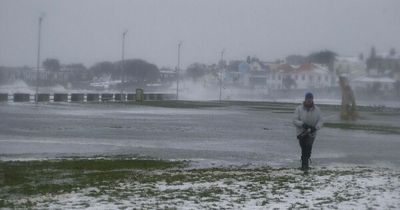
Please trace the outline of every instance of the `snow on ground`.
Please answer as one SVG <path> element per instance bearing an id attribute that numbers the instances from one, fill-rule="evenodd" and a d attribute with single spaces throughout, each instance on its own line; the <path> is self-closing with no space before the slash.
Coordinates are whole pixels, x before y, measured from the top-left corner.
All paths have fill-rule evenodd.
<path id="1" fill-rule="evenodd" d="M 189 209 L 274 209 L 303 208 L 316 209 L 326 208 L 333 209 L 400 209 L 399 135 L 395 133 L 388 134 L 362 130 L 343 130 L 335 128 L 325 128 L 321 130 L 313 150 L 313 162 L 316 167 L 306 177 L 298 169 L 291 169 L 299 164 L 299 149 L 291 119 L 292 112 L 276 112 L 275 110 L 234 107 L 227 109 L 212 108 L 206 109 L 171 109 L 163 108 L 109 105 L 86 105 L 70 104 L 34 106 L 27 104 L 1 106 L 0 115 L 4 123 L 0 124 L 0 159 L 43 158 L 62 155 L 121 154 L 137 154 L 164 159 L 189 160 L 198 160 L 193 165 L 206 167 L 203 171 L 195 167 L 178 170 L 154 171 L 143 172 L 150 180 L 143 181 L 122 180 L 111 185 L 97 185 L 58 194 L 11 198 L 10 202 L 42 209 L 115 209 L 120 208 L 159 209 L 166 208 Z M 364 111 L 356 123 L 362 125 L 397 126 L 399 117 L 397 113 L 373 112 Z M 252 169 L 246 169 L 242 167 L 226 167 L 231 163 L 239 164 L 254 163 L 268 164 L 277 168 L 263 168 L 258 165 Z M 323 111 L 326 122 L 339 123 L 337 111 L 328 109 Z M 158 174 L 167 173 L 172 180 L 167 180 Z M 219 163 L 225 167 L 212 168 Z M 350 166 L 343 164 L 355 164 Z"/>
<path id="2" fill-rule="evenodd" d="M 184 169 L 167 171 L 145 172 L 150 178 L 167 173 L 173 177 L 183 177 L 182 180 L 171 181 L 159 179 L 153 182 L 122 181 L 112 186 L 104 186 L 90 187 L 73 192 L 57 195 L 45 195 L 28 198 L 19 202 L 34 202 L 38 208 L 63 209 L 108 209 L 127 208 L 154 209 L 172 208 L 181 209 L 286 209 L 293 208 L 322 209 L 400 209 L 400 171 L 393 169 L 362 167 L 334 167 L 314 168 L 308 175 L 304 175 L 300 170 L 284 168 L 252 168 L 230 168 Z"/>

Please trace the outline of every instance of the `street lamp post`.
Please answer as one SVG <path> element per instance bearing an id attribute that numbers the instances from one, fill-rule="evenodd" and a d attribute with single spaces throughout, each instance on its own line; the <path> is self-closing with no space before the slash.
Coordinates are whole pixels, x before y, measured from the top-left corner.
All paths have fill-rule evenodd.
<path id="1" fill-rule="evenodd" d="M 128 31 L 126 30 L 125 30 L 122 35 L 122 47 L 121 64 L 121 91 L 120 98 L 121 96 L 120 100 L 123 101 L 125 100 L 125 97 L 123 96 L 124 88 L 124 69 L 125 65 L 124 67 L 125 53 L 125 38 Z"/>
<path id="2" fill-rule="evenodd" d="M 40 60 L 40 56 L 41 38 L 41 28 L 43 17 L 44 16 L 40 16 L 39 18 L 38 27 L 38 43 L 37 60 L 37 66 L 36 79 L 36 83 L 35 100 L 35 104 L 39 103 L 38 102 L 38 92 L 39 86 L 38 88 L 39 82 L 39 78 Z"/>
<path id="3" fill-rule="evenodd" d="M 180 51 L 182 43 L 183 42 L 179 42 L 178 45 L 178 56 L 177 71 L 177 80 L 176 95 L 176 100 L 178 100 L 179 96 L 179 82 L 180 74 L 179 76 L 180 70 Z"/>
<path id="4" fill-rule="evenodd" d="M 221 102 L 222 98 L 222 89 L 223 77 L 223 73 L 224 67 L 223 58 L 225 50 L 224 48 L 221 52 L 221 62 L 220 60 L 221 67 L 219 79 L 219 84 L 220 82 L 219 87 L 220 85 L 219 92 L 219 102 Z"/>

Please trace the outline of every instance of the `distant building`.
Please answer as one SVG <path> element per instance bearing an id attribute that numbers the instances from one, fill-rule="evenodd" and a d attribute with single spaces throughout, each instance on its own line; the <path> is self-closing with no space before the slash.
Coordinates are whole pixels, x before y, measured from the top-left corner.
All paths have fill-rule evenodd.
<path id="1" fill-rule="evenodd" d="M 236 84 L 237 84 L 243 87 L 258 88 L 262 88 L 266 89 L 267 87 L 267 75 L 270 70 L 269 66 L 261 62 L 257 59 L 255 59 L 250 61 L 250 63 L 246 62 L 243 62 L 238 65 L 238 73 L 232 76 L 237 80 Z"/>
<path id="2" fill-rule="evenodd" d="M 21 80 L 30 83 L 36 82 L 36 78 L 37 72 L 35 68 L 27 67 L 0 67 L 0 72 L 2 76 L 2 82 L 13 82 L 17 80 Z M 39 72 L 39 79 L 44 79 L 48 77 L 48 74 L 41 69 Z"/>
<path id="3" fill-rule="evenodd" d="M 384 53 L 380 54 L 375 57 L 367 59 L 367 67 L 366 71 L 368 76 L 391 76 L 398 75 L 400 71 L 400 55 L 399 55 L 394 52 L 390 52 L 392 53 Z"/>
<path id="4" fill-rule="evenodd" d="M 366 76 L 362 76 L 351 81 L 351 84 L 354 89 L 375 92 L 379 91 L 385 94 L 388 94 L 388 92 L 394 91 L 395 87 L 396 80 L 392 78 L 386 77 L 378 77 Z"/>
<path id="5" fill-rule="evenodd" d="M 267 83 L 269 89 L 313 89 L 333 87 L 337 86 L 337 77 L 326 68 L 320 65 L 311 63 L 307 63 L 299 66 L 293 66 L 286 64 L 282 64 L 276 67 L 275 66 L 275 71 L 271 71 L 271 73 L 268 77 Z"/>
<path id="6" fill-rule="evenodd" d="M 359 58 L 361 57 L 337 57 L 334 63 L 334 68 L 337 74 L 345 76 L 350 80 L 361 76 L 365 76 L 366 74 L 366 67 L 367 67 L 364 61 Z"/>
<path id="7" fill-rule="evenodd" d="M 169 84 L 173 82 L 176 82 L 177 78 L 177 71 L 172 69 L 166 68 L 161 68 L 160 71 L 160 82 L 163 84 Z"/>

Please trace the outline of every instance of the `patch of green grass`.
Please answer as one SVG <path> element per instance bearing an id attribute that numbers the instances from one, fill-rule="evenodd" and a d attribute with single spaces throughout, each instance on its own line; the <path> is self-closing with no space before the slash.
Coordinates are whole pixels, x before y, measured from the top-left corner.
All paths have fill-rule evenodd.
<path id="1" fill-rule="evenodd" d="M 293 106 L 288 107 L 278 106 L 260 106 L 256 107 L 250 107 L 251 109 L 260 110 L 273 110 L 274 113 L 294 113 L 295 106 L 294 108 L 294 106 L 292 107 Z"/>
<path id="2" fill-rule="evenodd" d="M 272 111 L 272 113 L 285 114 L 292 114 L 295 112 L 292 110 L 285 110 L 287 111 L 283 110 L 281 111 Z"/>
<path id="3" fill-rule="evenodd" d="M 268 102 L 246 101 L 196 101 L 174 100 L 165 100 L 161 101 L 152 101 L 134 102 L 130 102 L 130 104 L 136 105 L 153 106 L 157 107 L 176 108 L 203 108 L 224 107 L 235 106 L 248 107 L 249 109 L 260 110 L 276 110 L 289 111 L 293 112 L 297 104 L 291 103 Z"/>
<path id="4" fill-rule="evenodd" d="M 198 193 L 199 196 L 203 198 L 206 197 L 214 197 L 219 195 L 223 193 L 223 190 L 221 188 L 217 187 L 213 186 L 215 187 L 206 188 L 202 190 Z"/>
<path id="5" fill-rule="evenodd" d="M 76 159 L 72 160 L 64 160 L 58 161 L 54 163 L 51 163 L 54 168 L 62 170 L 94 170 L 105 171 L 123 169 L 158 169 L 169 168 L 174 166 L 178 166 L 176 162 L 172 162 L 159 160 L 152 160 L 130 159 L 93 159 L 95 160 L 87 159 Z"/>
<path id="6" fill-rule="evenodd" d="M 340 129 L 351 130 L 362 130 L 376 132 L 384 133 L 389 134 L 400 134 L 400 127 L 387 126 L 375 125 L 358 124 L 346 123 L 326 123 L 325 122 L 324 127 Z"/>
<path id="7" fill-rule="evenodd" d="M 19 181 L 6 183 L 0 186 L 0 208 L 24 209 L 43 208 L 49 203 L 55 204 L 58 200 L 52 200 L 54 195 L 72 192 L 78 192 L 102 202 L 116 204 L 122 206 L 126 200 L 138 198 L 139 202 L 151 198 L 150 202 L 135 205 L 145 209 L 154 209 L 181 206 L 183 201 L 189 201 L 200 205 L 204 208 L 209 209 L 222 200 L 231 202 L 232 209 L 253 199 L 258 199 L 262 206 L 271 203 L 284 202 L 288 194 L 293 192 L 305 196 L 325 185 L 321 184 L 337 180 L 342 176 L 354 176 L 354 179 L 361 176 L 370 174 L 373 170 L 369 168 L 357 167 L 344 170 L 326 169 L 328 168 L 316 169 L 307 177 L 301 176 L 299 172 L 291 169 L 263 167 L 252 168 L 244 167 L 224 167 L 193 169 L 180 167 L 186 165 L 182 162 L 174 162 L 158 160 L 136 159 L 129 159 L 129 157 L 117 157 L 119 158 L 72 159 L 37 161 L 6 161 L 0 162 L 2 168 L 7 167 L 19 175 Z M 349 190 L 357 187 L 352 180 L 345 185 L 346 189 L 338 191 L 329 197 L 321 197 L 317 199 L 317 206 L 323 207 L 340 202 L 345 202 L 348 198 L 359 199 L 363 194 Z M 84 200 L 73 204 L 78 208 L 88 207 Z M 291 208 L 308 208 L 303 203 L 294 203 Z M 49 200 L 41 201 L 34 198 L 43 197 Z M 318 177 L 323 178 L 324 182 L 316 182 Z M 136 164 L 124 162 L 127 160 L 135 162 Z M 111 164 L 106 161 L 112 161 L 116 164 Z M 142 161 L 149 162 L 144 165 Z"/>
<path id="8" fill-rule="evenodd" d="M 128 180 L 145 182 L 148 181 L 157 181 L 149 179 L 153 176 L 148 176 L 141 173 L 140 170 L 151 170 L 172 168 L 184 166 L 183 162 L 176 162 L 160 160 L 136 159 L 113 158 L 109 159 L 69 159 L 53 160 L 31 161 L 0 161 L 0 168 L 4 175 L 4 180 L 0 183 L 0 187 L 5 190 L 0 191 L 0 197 L 10 193 L 17 195 L 49 194 L 65 192 L 70 192 L 76 189 L 103 184 L 117 183 L 120 180 Z"/>
<path id="9" fill-rule="evenodd" d="M 337 203 L 348 201 L 352 199 L 352 195 L 349 194 L 345 192 L 341 191 L 341 193 L 339 190 L 338 192 L 334 192 L 333 195 L 334 198 L 336 202 L 339 202 Z"/>
<path id="10" fill-rule="evenodd" d="M 170 176 L 166 176 L 166 180 L 165 181 L 169 184 L 171 183 L 182 182 L 186 180 L 187 180 L 187 176 L 184 174 L 177 174 Z"/>
<path id="11" fill-rule="evenodd" d="M 303 203 L 297 202 L 293 204 L 292 204 L 290 208 L 288 209 L 308 209 L 309 207 L 308 205 Z"/>
<path id="12" fill-rule="evenodd" d="M 292 189 L 297 189 L 301 191 L 311 191 L 315 188 L 308 186 L 303 186 L 297 185 Z"/>
<path id="13" fill-rule="evenodd" d="M 334 200 L 330 197 L 320 197 L 315 199 L 316 201 L 320 201 L 315 204 L 318 206 L 322 206 L 322 205 L 334 203 Z"/>
<path id="14" fill-rule="evenodd" d="M 396 117 L 400 116 L 400 112 L 375 112 L 372 114 L 380 116 L 389 116 Z"/>
<path id="15" fill-rule="evenodd" d="M 193 101 L 173 100 L 164 100 L 160 101 L 150 101 L 136 102 L 132 102 L 132 104 L 136 105 L 153 106 L 157 107 L 174 108 L 200 108 L 219 107 L 224 107 L 227 105 L 226 104 L 218 102 L 219 101 Z"/>

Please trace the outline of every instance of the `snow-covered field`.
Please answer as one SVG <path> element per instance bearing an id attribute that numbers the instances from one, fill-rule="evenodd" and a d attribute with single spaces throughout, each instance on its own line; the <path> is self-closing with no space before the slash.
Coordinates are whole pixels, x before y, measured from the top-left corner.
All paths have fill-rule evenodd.
<path id="1" fill-rule="evenodd" d="M 300 150 L 291 121 L 294 105 L 276 104 L 243 104 L 228 105 L 230 106 L 182 109 L 114 104 L 41 104 L 37 106 L 30 104 L 0 104 L 0 160 L 11 160 L 44 159 L 58 157 L 132 154 L 170 160 L 190 160 L 191 164 L 189 168 L 158 171 L 142 171 L 147 177 L 157 177 L 152 181 L 142 181 L 122 180 L 111 185 L 99 185 L 85 187 L 66 193 L 8 198 L 12 201 L 33 203 L 36 208 L 89 209 L 140 208 L 147 209 L 173 208 L 182 209 L 272 209 L 305 208 L 318 209 L 323 208 L 336 209 L 400 209 L 400 203 L 400 140 L 399 110 L 360 110 L 360 119 L 354 122 L 342 122 L 338 117 L 338 111 L 331 107 L 322 107 L 325 122 L 331 124 L 320 131 L 314 145 L 312 157 L 312 170 L 309 175 L 304 175 L 298 170 Z M 179 177 L 174 181 L 169 181 L 158 176 L 165 173 L 170 177 Z M 339 128 L 350 124 L 355 126 L 345 129 Z"/>
<path id="2" fill-rule="evenodd" d="M 341 167 L 315 168 L 307 176 L 298 170 L 285 168 L 248 168 L 233 167 L 229 168 L 217 168 L 182 170 L 142 171 L 142 175 L 147 176 L 148 180 L 142 182 L 126 180 L 107 185 L 92 186 L 77 190 L 71 193 L 63 193 L 55 195 L 40 195 L 18 199 L 15 203 L 22 206 L 28 204 L 40 209 L 44 208 L 55 209 L 123 209 L 127 208 L 148 209 L 297 209 L 301 208 L 316 209 L 400 209 L 400 171 L 391 169 L 362 167 Z"/>

